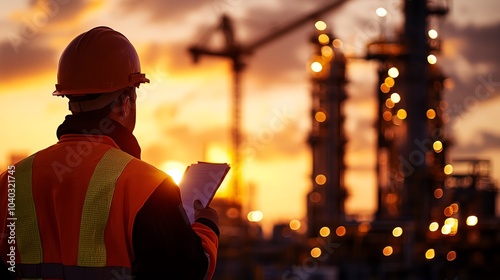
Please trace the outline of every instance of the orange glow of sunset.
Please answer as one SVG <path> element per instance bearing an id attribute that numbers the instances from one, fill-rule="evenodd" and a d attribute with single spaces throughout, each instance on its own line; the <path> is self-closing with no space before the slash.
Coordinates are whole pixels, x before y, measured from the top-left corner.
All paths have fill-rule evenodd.
<path id="1" fill-rule="evenodd" d="M 231 163 L 230 157 L 231 159 L 229 152 L 228 154 L 227 148 L 213 144 L 207 146 L 206 151 L 205 161 L 216 163 Z M 229 171 L 221 185 L 216 193 L 216 197 L 231 197 L 231 192 L 230 188 L 232 180 L 232 176 L 233 172 Z"/>
<path id="2" fill-rule="evenodd" d="M 186 165 L 176 161 L 168 161 L 166 162 L 160 166 L 161 171 L 162 170 L 170 176 L 178 186 L 181 181 L 186 168 Z"/>

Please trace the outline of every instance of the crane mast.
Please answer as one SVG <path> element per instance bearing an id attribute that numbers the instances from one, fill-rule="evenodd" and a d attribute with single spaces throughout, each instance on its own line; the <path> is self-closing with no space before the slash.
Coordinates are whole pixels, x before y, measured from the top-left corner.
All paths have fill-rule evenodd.
<path id="1" fill-rule="evenodd" d="M 244 45 L 237 42 L 232 22 L 227 15 L 222 15 L 220 24 L 218 29 L 221 31 L 225 39 L 225 45 L 223 49 L 216 50 L 204 45 L 203 43 L 192 46 L 188 49 L 192 56 L 195 63 L 199 61 L 200 57 L 204 55 L 209 56 L 222 57 L 230 60 L 232 64 L 233 85 L 232 116 L 231 134 L 232 140 L 232 162 L 231 162 L 233 173 L 232 191 L 231 191 L 233 199 L 237 200 L 240 194 L 242 160 L 241 151 L 241 95 L 242 97 L 241 85 L 242 73 L 245 67 L 245 63 L 243 61 L 244 57 L 252 54 L 258 49 L 274 41 L 295 30 L 307 22 L 317 18 L 323 14 L 333 10 L 344 4 L 348 0 L 338 0 L 327 4 L 320 8 L 260 38 L 248 44 Z"/>

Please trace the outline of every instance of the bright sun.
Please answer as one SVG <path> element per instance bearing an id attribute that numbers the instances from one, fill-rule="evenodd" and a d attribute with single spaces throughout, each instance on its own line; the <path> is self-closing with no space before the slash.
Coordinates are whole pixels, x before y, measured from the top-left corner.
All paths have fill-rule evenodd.
<path id="1" fill-rule="evenodd" d="M 179 184 L 185 171 L 186 167 L 186 165 L 182 163 L 175 161 L 168 161 L 161 165 L 160 169 L 167 173 L 170 177 L 171 176 L 174 181 L 177 185 Z"/>

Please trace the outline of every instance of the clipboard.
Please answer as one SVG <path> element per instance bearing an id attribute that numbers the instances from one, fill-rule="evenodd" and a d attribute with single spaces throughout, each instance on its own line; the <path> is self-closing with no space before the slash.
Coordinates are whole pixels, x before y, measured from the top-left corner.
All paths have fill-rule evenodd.
<path id="1" fill-rule="evenodd" d="M 179 185 L 182 203 L 191 224 L 194 223 L 194 209 L 193 204 L 195 200 L 200 200 L 204 207 L 207 207 L 211 202 L 217 191 L 230 169 L 229 163 L 213 163 L 198 161 L 198 163 L 188 166 Z"/>

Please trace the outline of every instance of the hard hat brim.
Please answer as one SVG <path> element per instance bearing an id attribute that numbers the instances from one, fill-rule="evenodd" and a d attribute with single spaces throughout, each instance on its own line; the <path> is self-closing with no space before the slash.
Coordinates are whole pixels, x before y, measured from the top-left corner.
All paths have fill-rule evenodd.
<path id="1" fill-rule="evenodd" d="M 150 83 L 150 80 L 142 73 L 135 73 L 130 75 L 128 84 L 122 85 L 117 85 L 113 86 L 112 82 L 106 83 L 108 82 L 103 82 L 101 87 L 97 88 L 88 88 L 68 89 L 64 89 L 58 84 L 55 85 L 56 89 L 52 94 L 54 96 L 81 95 L 94 94 L 98 94 L 114 92 L 123 88 L 130 87 L 136 87 L 138 88 L 141 83 Z"/>

